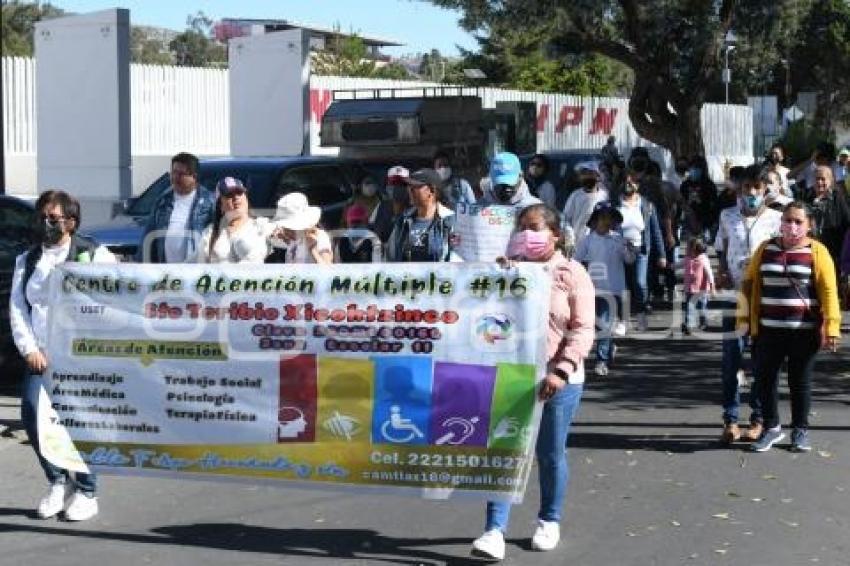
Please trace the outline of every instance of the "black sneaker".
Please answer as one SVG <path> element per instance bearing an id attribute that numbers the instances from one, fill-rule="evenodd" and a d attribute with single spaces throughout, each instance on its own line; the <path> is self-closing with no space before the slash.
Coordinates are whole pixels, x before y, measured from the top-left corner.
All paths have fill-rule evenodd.
<path id="1" fill-rule="evenodd" d="M 798 452 L 807 452 L 811 451 L 812 447 L 810 443 L 807 429 L 796 428 L 792 430 L 791 439 L 791 451 Z"/>

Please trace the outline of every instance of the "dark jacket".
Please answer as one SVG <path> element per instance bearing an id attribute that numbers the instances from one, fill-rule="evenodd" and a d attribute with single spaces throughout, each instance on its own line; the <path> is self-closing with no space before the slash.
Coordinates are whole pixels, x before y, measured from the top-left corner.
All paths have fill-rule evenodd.
<path id="1" fill-rule="evenodd" d="M 165 263 L 165 236 L 157 236 L 150 242 L 146 242 L 148 234 L 154 231 L 167 231 L 174 206 L 174 193 L 173 188 L 169 188 L 160 197 L 155 204 L 141 237 L 137 251 L 135 261 L 141 262 L 146 260 L 151 263 Z M 215 194 L 198 184 L 187 222 L 186 228 L 193 236 L 187 238 L 187 257 L 193 257 L 203 231 L 213 220 L 216 208 Z M 145 257 L 145 247 L 146 243 L 149 250 L 149 257 Z"/>
<path id="2" fill-rule="evenodd" d="M 850 205 L 841 189 L 836 188 L 823 200 L 811 203 L 812 212 L 815 220 L 813 229 L 815 237 L 826 246 L 836 263 L 841 256 L 842 246 L 845 234 L 850 227 Z"/>
<path id="3" fill-rule="evenodd" d="M 438 207 L 437 211 L 427 230 L 428 246 L 426 257 L 417 258 L 412 255 L 413 249 L 410 239 L 411 228 L 415 220 L 416 212 L 415 208 L 408 209 L 397 219 L 388 243 L 387 256 L 387 262 L 404 262 L 419 261 L 442 262 L 450 261 L 452 250 L 452 245 L 451 241 L 454 227 L 454 214 L 447 214 Z"/>

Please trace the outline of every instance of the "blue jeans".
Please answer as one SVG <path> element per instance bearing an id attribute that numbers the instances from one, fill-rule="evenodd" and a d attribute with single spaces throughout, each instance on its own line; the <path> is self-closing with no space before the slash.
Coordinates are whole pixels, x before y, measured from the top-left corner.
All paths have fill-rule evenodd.
<path id="1" fill-rule="evenodd" d="M 596 320 L 596 328 L 597 326 L 595 353 L 597 362 L 610 362 L 613 342 L 613 323 L 618 314 L 622 309 L 621 298 L 608 294 L 598 294 L 595 298 Z"/>
<path id="2" fill-rule="evenodd" d="M 646 312 L 648 299 L 648 288 L 647 277 L 649 256 L 644 253 L 637 253 L 635 263 L 625 266 L 625 271 L 626 279 L 631 295 L 632 309 L 638 312 Z"/>
<path id="3" fill-rule="evenodd" d="M 737 423 L 739 418 L 740 394 L 737 376 L 737 372 L 743 367 L 743 353 L 746 343 L 744 337 L 736 335 L 735 303 L 723 299 L 720 303 L 723 309 L 722 326 L 723 333 L 721 370 L 723 398 L 723 420 L 725 424 Z M 757 372 L 753 371 L 749 403 L 751 410 L 750 422 L 754 423 L 763 421 L 761 399 L 759 389 L 759 382 Z M 754 368 L 758 366 L 754 361 L 752 367 Z M 754 349 L 751 355 L 755 354 Z"/>
<path id="4" fill-rule="evenodd" d="M 47 479 L 51 484 L 62 483 L 72 480 L 77 490 L 92 497 L 96 490 L 96 474 L 75 473 L 73 479 L 70 471 L 59 467 L 47 461 L 40 452 L 38 439 L 37 420 L 38 394 L 43 381 L 41 375 L 31 373 L 27 371 L 23 380 L 21 399 L 21 420 L 27 435 Z"/>
<path id="5" fill-rule="evenodd" d="M 691 328 L 695 327 L 694 320 L 698 312 L 699 320 L 699 324 L 703 325 L 707 323 L 707 312 L 708 296 L 704 291 L 699 293 L 686 293 L 683 304 L 683 323 L 687 328 Z"/>
<path id="6" fill-rule="evenodd" d="M 568 384 L 544 404 L 536 446 L 536 453 L 538 464 L 541 502 L 538 516 L 539 520 L 559 522 L 562 516 L 561 511 L 566 494 L 569 477 L 566 443 L 571 423 L 578 410 L 583 390 L 583 384 Z M 496 529 L 506 532 L 508 526 L 511 504 L 507 502 L 492 502 L 487 502 L 485 531 Z"/>

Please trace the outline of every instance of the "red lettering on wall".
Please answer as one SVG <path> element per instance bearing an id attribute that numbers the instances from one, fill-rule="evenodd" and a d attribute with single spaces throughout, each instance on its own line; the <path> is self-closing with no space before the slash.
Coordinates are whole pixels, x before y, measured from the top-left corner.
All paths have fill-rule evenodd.
<path id="1" fill-rule="evenodd" d="M 541 104 L 538 111 L 536 123 L 536 128 L 537 132 L 543 132 L 545 128 L 545 125 L 548 120 L 549 114 L 549 104 Z"/>
<path id="2" fill-rule="evenodd" d="M 332 91 L 325 89 L 321 90 L 315 89 L 310 89 L 310 109 L 311 117 L 319 124 L 324 114 L 332 102 Z"/>
<path id="3" fill-rule="evenodd" d="M 561 110 L 555 129 L 555 133 L 562 133 L 566 126 L 576 126 L 581 123 L 583 116 L 584 109 L 580 106 L 564 106 Z"/>
<path id="4" fill-rule="evenodd" d="M 613 128 L 618 111 L 616 108 L 609 109 L 603 108 L 598 108 L 592 122 L 590 131 L 589 132 L 590 135 L 599 134 L 609 135 Z"/>

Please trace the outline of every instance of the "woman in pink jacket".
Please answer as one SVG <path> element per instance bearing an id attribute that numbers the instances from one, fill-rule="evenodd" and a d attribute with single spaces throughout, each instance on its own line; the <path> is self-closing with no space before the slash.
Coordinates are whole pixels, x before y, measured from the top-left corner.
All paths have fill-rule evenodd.
<path id="1" fill-rule="evenodd" d="M 547 359 L 546 376 L 540 387 L 539 396 L 544 405 L 536 447 L 539 471 L 541 501 L 537 526 L 532 538 L 532 546 L 535 550 L 546 551 L 556 548 L 560 537 L 559 523 L 569 475 L 565 446 L 570 425 L 579 407 L 584 381 L 584 361 L 594 341 L 595 301 L 593 284 L 585 269 L 577 262 L 564 256 L 557 248 L 561 235 L 559 213 L 543 204 L 526 207 L 518 217 L 516 230 L 508 250 L 510 259 L 544 263 L 553 280 L 550 299 L 550 313 L 547 340 Z M 505 551 L 504 534 L 508 525 L 510 503 L 490 501 L 487 505 L 485 533 L 473 542 L 473 555 L 491 559 L 503 559 Z"/>

